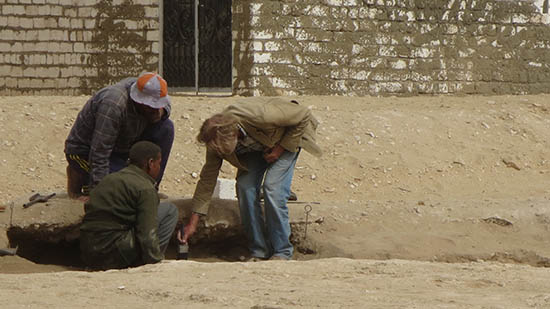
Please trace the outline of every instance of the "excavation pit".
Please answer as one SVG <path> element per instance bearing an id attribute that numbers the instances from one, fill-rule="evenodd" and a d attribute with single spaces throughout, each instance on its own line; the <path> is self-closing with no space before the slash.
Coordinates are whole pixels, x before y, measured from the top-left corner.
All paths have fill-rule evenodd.
<path id="1" fill-rule="evenodd" d="M 80 257 L 79 240 L 79 231 L 80 223 L 84 214 L 82 202 L 71 200 L 61 194 L 45 203 L 36 204 L 28 208 L 21 208 L 23 200 L 14 202 L 12 221 L 7 231 L 10 248 L 17 248 L 17 255 L 38 264 L 58 265 L 77 270 L 86 268 Z M 247 257 L 248 251 L 238 212 L 236 200 L 214 199 L 208 216 L 200 222 L 197 231 L 190 242 L 190 249 L 189 258 L 198 261 L 221 261 L 238 262 Z M 303 237 L 304 226 L 305 222 L 301 221 L 291 222 L 292 235 L 291 240 L 299 254 L 314 254 L 315 250 L 306 246 Z M 177 206 L 180 212 L 180 222 L 186 222 L 190 214 L 190 199 L 168 199 Z M 175 259 L 176 253 L 177 241 L 174 236 L 165 254 L 167 259 Z"/>

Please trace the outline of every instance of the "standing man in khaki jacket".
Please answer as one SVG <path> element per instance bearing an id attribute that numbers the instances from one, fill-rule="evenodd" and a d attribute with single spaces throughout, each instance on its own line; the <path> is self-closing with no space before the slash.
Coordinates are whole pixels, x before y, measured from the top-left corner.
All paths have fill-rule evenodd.
<path id="1" fill-rule="evenodd" d="M 272 98 L 237 103 L 229 106 L 222 112 L 204 121 L 197 137 L 198 141 L 206 145 L 206 161 L 201 171 L 192 201 L 193 213 L 183 232 L 178 233 L 179 240 L 184 243 L 195 232 L 200 215 L 207 215 L 210 202 L 223 161 L 226 160 L 238 169 L 237 176 L 237 193 L 242 223 L 246 233 L 252 260 L 261 259 L 276 259 L 289 260 L 293 254 L 293 247 L 289 239 L 291 233 L 287 205 L 295 165 L 301 148 L 316 156 L 321 156 L 321 150 L 315 143 L 315 131 L 318 123 L 309 109 L 284 99 Z M 265 215 L 264 219 L 260 204 L 260 191 L 263 184 Z"/>

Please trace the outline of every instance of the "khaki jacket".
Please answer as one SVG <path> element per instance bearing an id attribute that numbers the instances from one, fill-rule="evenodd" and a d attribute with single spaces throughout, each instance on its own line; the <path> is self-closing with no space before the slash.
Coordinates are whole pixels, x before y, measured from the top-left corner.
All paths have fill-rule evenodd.
<path id="1" fill-rule="evenodd" d="M 227 107 L 223 112 L 232 114 L 239 119 L 239 123 L 250 136 L 267 148 L 271 148 L 278 144 L 288 151 L 296 152 L 301 148 L 315 156 L 320 157 L 322 152 L 315 140 L 315 133 L 318 123 L 308 108 L 280 98 L 258 98 L 254 101 L 240 102 Z M 199 181 L 195 189 L 192 202 L 193 211 L 199 214 L 207 215 L 210 202 L 223 161 L 224 159 L 240 170 L 246 170 L 246 162 L 240 162 L 235 153 L 221 157 L 215 151 L 206 150 L 206 161 L 201 171 Z"/>

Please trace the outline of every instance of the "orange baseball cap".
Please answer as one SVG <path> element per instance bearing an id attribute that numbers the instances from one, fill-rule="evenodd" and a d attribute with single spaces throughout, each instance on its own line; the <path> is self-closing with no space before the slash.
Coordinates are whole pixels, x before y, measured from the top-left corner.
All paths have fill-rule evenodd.
<path id="1" fill-rule="evenodd" d="M 130 97 L 136 102 L 156 109 L 163 108 L 169 104 L 170 104 L 170 98 L 168 95 L 168 90 L 166 81 L 158 74 L 150 72 L 145 72 L 140 75 L 135 83 L 131 86 Z"/>

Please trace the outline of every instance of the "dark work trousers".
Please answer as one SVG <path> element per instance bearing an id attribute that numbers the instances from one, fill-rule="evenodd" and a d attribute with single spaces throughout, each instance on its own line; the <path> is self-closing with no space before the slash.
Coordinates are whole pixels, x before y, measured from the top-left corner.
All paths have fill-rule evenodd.
<path id="1" fill-rule="evenodd" d="M 149 141 L 157 145 L 161 148 L 161 167 L 159 175 L 157 179 L 157 188 L 161 181 L 166 167 L 174 139 L 174 123 L 169 119 L 165 119 L 152 125 L 145 130 L 138 141 Z M 113 153 L 110 158 L 110 174 L 117 171 L 127 166 L 128 154 Z"/>

